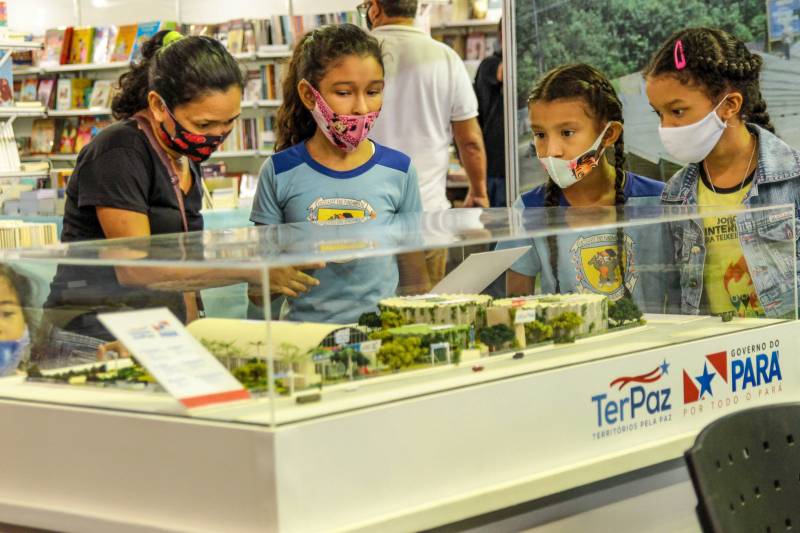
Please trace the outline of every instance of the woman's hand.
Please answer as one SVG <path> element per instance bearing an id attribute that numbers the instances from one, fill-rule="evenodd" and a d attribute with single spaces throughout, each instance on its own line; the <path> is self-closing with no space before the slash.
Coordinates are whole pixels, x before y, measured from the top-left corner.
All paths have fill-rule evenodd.
<path id="1" fill-rule="evenodd" d="M 116 353 L 118 358 L 130 358 L 130 353 L 124 345 L 119 340 L 102 344 L 97 347 L 96 354 L 98 361 L 107 361 L 109 353 Z"/>

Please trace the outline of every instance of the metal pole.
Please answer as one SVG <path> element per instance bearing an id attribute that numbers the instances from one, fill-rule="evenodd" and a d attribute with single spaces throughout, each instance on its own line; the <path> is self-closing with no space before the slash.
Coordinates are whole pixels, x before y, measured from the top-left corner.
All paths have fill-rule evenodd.
<path id="1" fill-rule="evenodd" d="M 503 79 L 504 111 L 506 190 L 506 205 L 510 207 L 519 195 L 519 170 L 517 134 L 518 130 L 516 105 L 517 99 L 517 61 L 515 0 L 503 0 L 503 17 L 502 21 L 503 37 L 502 47 L 503 53 Z"/>
<path id="2" fill-rule="evenodd" d="M 178 25 L 178 29 L 180 29 L 180 26 L 182 22 L 182 17 L 181 0 L 175 0 L 175 8 L 176 24 Z"/>
<path id="3" fill-rule="evenodd" d="M 544 59 L 542 47 L 542 42 L 539 25 L 539 11 L 537 5 L 537 0 L 532 0 L 533 15 L 534 21 L 534 28 L 536 40 L 538 69 L 540 76 L 544 71 Z"/>

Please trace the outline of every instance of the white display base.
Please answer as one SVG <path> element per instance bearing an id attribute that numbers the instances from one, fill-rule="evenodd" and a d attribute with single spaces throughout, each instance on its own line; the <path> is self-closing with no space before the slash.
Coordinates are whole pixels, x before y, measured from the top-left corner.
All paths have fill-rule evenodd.
<path id="1" fill-rule="evenodd" d="M 762 321 L 692 319 L 682 329 L 686 336 L 706 327 L 714 337 L 611 357 L 610 347 L 652 345 L 647 332 L 666 332 L 655 320 L 634 334 L 609 336 L 605 343 L 587 342 L 556 349 L 536 359 L 529 353 L 522 361 L 502 359 L 478 373 L 456 373 L 435 392 L 432 384 L 443 377 L 395 380 L 350 392 L 352 400 L 361 399 L 361 408 L 323 417 L 328 401 L 337 405 L 337 393 L 326 395 L 321 403 L 286 410 L 307 413 L 282 420 L 277 428 L 169 416 L 15 401 L 24 390 L 29 401 L 55 392 L 65 402 L 64 387 L 14 383 L 0 384 L 0 424 L 9 429 L 0 440 L 0 453 L 7 458 L 0 481 L 0 514 L 5 522 L 64 531 L 409 531 L 433 527 L 529 501 L 678 457 L 707 422 L 737 409 L 799 399 L 798 322 L 786 322 L 742 330 Z M 125 404 L 134 394 L 123 391 L 79 390 L 70 397 L 81 404 L 80 394 L 98 393 L 110 407 L 178 413 L 174 402 L 160 395 L 138 395 L 138 402 Z M 617 423 L 598 428 L 597 396 L 631 410 L 630 394 L 638 401 L 640 390 L 643 403 L 632 420 L 626 411 L 623 433 Z M 710 380 L 711 395 L 694 402 L 684 403 L 684 372 L 695 385 L 705 369 L 715 374 Z M 609 386 L 616 378 L 646 375 L 666 363 L 668 372 L 654 382 Z M 706 356 L 725 351 L 725 380 Z M 258 420 L 257 411 L 245 404 L 236 418 Z M 750 365 L 754 372 L 752 382 L 734 373 Z M 233 419 L 234 407 L 214 412 Z M 529 370 L 511 364 L 533 364 Z M 372 402 L 385 393 L 385 403 Z M 681 328 L 671 328 L 673 339 Z"/>

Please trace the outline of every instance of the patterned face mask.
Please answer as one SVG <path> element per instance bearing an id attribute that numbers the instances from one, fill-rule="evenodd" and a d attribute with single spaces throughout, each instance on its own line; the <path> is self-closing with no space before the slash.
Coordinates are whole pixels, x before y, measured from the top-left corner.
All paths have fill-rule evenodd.
<path id="1" fill-rule="evenodd" d="M 380 111 L 370 112 L 364 115 L 350 115 L 336 114 L 330 107 L 319 92 L 311 84 L 306 81 L 311 89 L 315 98 L 316 104 L 311 111 L 313 117 L 319 128 L 330 142 L 345 152 L 352 152 L 366 139 L 372 126 L 379 115 Z"/>
<path id="2" fill-rule="evenodd" d="M 180 124 L 162 99 L 164 108 L 172 119 L 175 130 L 175 135 L 171 136 L 166 129 L 163 122 L 160 125 L 160 136 L 169 149 L 186 156 L 197 163 L 201 163 L 207 160 L 216 149 L 222 144 L 229 134 L 230 131 L 222 135 L 216 136 L 192 133 Z"/>

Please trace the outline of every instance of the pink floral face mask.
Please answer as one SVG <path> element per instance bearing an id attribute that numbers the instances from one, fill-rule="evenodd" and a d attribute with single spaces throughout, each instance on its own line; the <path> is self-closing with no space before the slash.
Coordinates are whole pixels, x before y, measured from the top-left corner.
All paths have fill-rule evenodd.
<path id="1" fill-rule="evenodd" d="M 352 152 L 366 139 L 372 126 L 379 115 L 380 111 L 370 112 L 364 115 L 350 115 L 336 114 L 330 107 L 319 92 L 309 83 L 317 105 L 310 111 L 318 126 L 331 143 L 346 152 Z"/>

